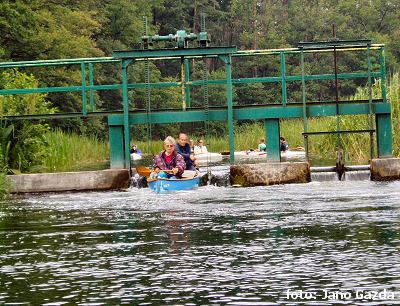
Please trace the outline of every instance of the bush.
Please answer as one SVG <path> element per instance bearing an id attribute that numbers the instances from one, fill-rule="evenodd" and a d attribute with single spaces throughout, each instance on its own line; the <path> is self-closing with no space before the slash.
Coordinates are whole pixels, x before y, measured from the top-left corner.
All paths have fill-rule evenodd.
<path id="1" fill-rule="evenodd" d="M 45 124 L 29 121 L 9 121 L 3 120 L 0 124 L 0 171 L 9 174 L 28 171 L 31 167 L 42 163 L 46 155 L 46 151 L 47 143 L 44 134 L 50 128 Z M 46 94 L 34 93 L 23 95 L 0 95 L 0 117 L 11 116 L 54 113 L 56 109 L 52 108 L 50 104 L 46 99 Z M 0 75 L 0 89 L 35 88 L 40 87 L 34 76 L 25 74 L 14 69 L 2 72 Z"/>

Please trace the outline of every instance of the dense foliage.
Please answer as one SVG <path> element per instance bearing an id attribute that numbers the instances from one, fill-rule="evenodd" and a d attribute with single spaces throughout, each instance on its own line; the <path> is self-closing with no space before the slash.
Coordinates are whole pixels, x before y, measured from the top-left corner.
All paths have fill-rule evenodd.
<path id="1" fill-rule="evenodd" d="M 0 172 L 11 173 L 25 171 L 31 167 L 41 163 L 46 156 L 46 149 L 47 143 L 43 135 L 50 129 L 48 125 L 40 122 L 24 121 L 23 120 L 11 122 L 3 119 L 0 123 Z M 44 94 L 38 93 L 33 94 L 19 95 L 0 95 L 0 117 L 15 115 L 27 115 L 41 113 L 52 113 L 55 111 L 46 100 Z M 27 75 L 14 70 L 3 71 L 0 75 L 0 86 L 6 89 L 13 88 L 31 88 L 38 87 L 38 81 L 31 75 Z"/>
<path id="2" fill-rule="evenodd" d="M 400 58 L 400 2 L 381 0 L 293 0 L 289 1 L 261 0 L 90 0 L 83 1 L 71 0 L 3 0 L 0 5 L 0 61 L 12 61 L 88 57 L 111 56 L 113 50 L 126 50 L 140 47 L 139 40 L 144 31 L 143 16 L 148 16 L 150 34 L 170 34 L 179 29 L 197 33 L 200 29 L 200 14 L 204 13 L 206 17 L 206 30 L 210 33 L 213 45 L 237 45 L 239 50 L 280 48 L 297 46 L 299 41 L 327 40 L 333 37 L 332 26 L 335 25 L 338 39 L 370 38 L 374 43 L 387 43 L 386 56 L 389 71 L 396 71 Z M 145 109 L 149 99 L 153 108 L 179 108 L 182 103 L 180 88 L 176 87 L 151 89 L 150 96 L 143 90 L 129 90 L 131 108 Z M 54 67 L 50 69 L 27 68 L 23 71 L 29 76 L 32 72 L 41 86 L 71 86 L 81 84 L 79 65 L 60 68 Z M 237 104 L 274 102 L 281 100 L 279 87 L 264 83 L 237 85 L 234 89 L 234 100 Z M 234 66 L 233 77 L 260 76 L 271 76 L 279 73 L 279 59 L 270 57 L 249 57 Z M 77 120 L 50 121 L 53 127 L 58 126 L 65 130 L 105 137 L 106 133 L 105 125 L 99 119 L 87 121 Z M 180 70 L 179 63 L 160 61 L 150 63 L 150 81 L 180 81 Z M 49 93 L 47 97 L 59 111 L 81 111 L 80 92 L 72 93 Z M 121 109 L 122 105 L 121 91 L 96 91 L 96 109 L 110 110 Z M 121 80 L 119 65 L 95 66 L 95 84 L 119 84 Z M 158 140 L 166 134 L 175 134 L 179 129 L 184 128 L 200 135 L 206 133 L 204 125 L 195 124 L 182 126 L 170 125 L 152 128 L 153 138 Z M 332 82 L 320 82 L 308 87 L 308 99 L 331 100 L 334 88 Z M 332 72 L 332 57 L 316 56 L 306 60 L 306 73 Z M 343 71 L 366 70 L 365 56 L 350 55 L 339 59 L 339 68 Z M 209 95 L 210 106 L 224 104 L 226 91 L 220 86 L 210 86 Z M 144 63 L 136 63 L 129 68 L 130 83 L 145 82 Z M 207 65 L 209 79 L 223 78 L 225 73 L 221 63 L 216 60 L 208 60 Z M 345 96 L 353 95 L 357 87 L 365 85 L 365 81 L 342 82 L 341 94 Z M 202 86 L 192 88 L 192 106 L 202 107 L 204 96 Z M 192 79 L 202 79 L 204 62 L 200 60 L 191 62 Z M 293 101 L 300 99 L 299 84 L 289 84 L 289 99 Z M 297 59 L 288 58 L 288 74 L 299 74 L 299 69 Z M 224 124 L 212 123 L 210 127 L 211 133 L 219 134 L 227 128 Z M 135 130 L 134 137 L 145 139 L 147 127 L 143 126 Z M 0 88 L 5 88 L 3 80 Z M 21 84 L 14 84 L 16 89 Z"/>
<path id="3" fill-rule="evenodd" d="M 235 45 L 241 50 L 296 47 L 300 41 L 329 40 L 333 38 L 333 24 L 339 39 L 370 39 L 375 43 L 386 43 L 386 65 L 390 76 L 389 96 L 393 107 L 393 126 L 398 127 L 400 98 L 398 67 L 400 60 L 400 1 L 375 0 L 107 0 L 1 0 L 0 5 L 0 62 L 112 56 L 112 50 L 127 50 L 140 47 L 140 37 L 144 34 L 143 15 L 148 17 L 149 34 L 173 34 L 180 29 L 196 33 L 200 32 L 200 15 L 205 13 L 206 27 L 214 46 Z M 92 166 L 91 162 L 104 163 L 108 153 L 106 142 L 98 141 L 107 137 L 105 118 L 85 120 L 77 119 L 41 121 L 5 121 L 2 116 L 50 113 L 58 110 L 64 112 L 79 112 L 82 108 L 81 92 L 43 94 L 0 95 L 0 182 L 0 198 L 5 196 L 9 187 L 3 174 L 32 171 L 55 171 L 78 170 Z M 81 86 L 81 73 L 79 65 L 65 67 L 6 69 L 0 70 L 0 89 Z M 153 140 L 176 134 L 182 129 L 190 132 L 192 137 L 205 135 L 213 150 L 225 150 L 227 145 L 225 137 L 227 129 L 226 123 L 212 122 L 208 123 L 172 124 L 150 127 Z M 129 96 L 131 109 L 145 109 L 150 102 L 152 111 L 159 108 L 181 108 L 182 95 L 180 87 L 157 87 L 147 92 L 143 89 L 130 89 Z M 181 79 L 180 64 L 172 61 L 158 61 L 147 63 L 139 62 L 129 67 L 129 83 L 143 83 L 147 78 L 152 82 L 175 82 Z M 282 98 L 280 87 L 266 83 L 236 84 L 233 89 L 234 104 L 278 103 Z M 233 78 L 280 76 L 280 63 L 278 57 L 260 56 L 234 60 Z M 235 122 L 235 146 L 242 150 L 253 147 L 263 131 L 263 125 L 258 122 Z M 205 71 L 209 80 L 226 78 L 223 63 L 215 59 L 199 60 L 190 61 L 191 80 L 203 80 Z M 94 84 L 121 84 L 121 70 L 118 64 L 94 65 Z M 119 90 L 95 91 L 95 110 L 122 110 L 122 96 Z M 314 55 L 305 59 L 305 74 L 333 73 L 332 56 Z M 332 100 L 334 93 L 334 82 L 311 82 L 307 87 L 307 100 Z M 367 71 L 365 54 L 351 54 L 338 56 L 339 71 Z M 351 136 L 343 141 L 346 148 L 353 146 L 352 155 L 347 157 L 352 160 L 367 160 L 369 151 L 363 144 L 368 143 L 367 136 Z M 281 131 L 292 145 L 302 145 L 302 120 L 282 121 Z M 340 93 L 342 97 L 358 96 L 365 99 L 368 95 L 364 79 L 352 81 L 341 80 Z M 161 142 L 148 140 L 149 126 L 136 126 L 132 134 L 135 140 L 145 151 L 156 153 Z M 207 98 L 211 106 L 224 105 L 226 100 L 225 86 L 210 86 Z M 334 152 L 335 141 L 327 136 L 311 144 L 311 152 Z M 202 85 L 191 88 L 191 107 L 204 107 L 205 95 Z M 300 83 L 288 83 L 288 101 L 301 101 Z M 342 118 L 342 126 L 368 126 L 368 117 Z M 298 58 L 287 56 L 287 75 L 300 75 Z M 335 124 L 331 117 L 316 121 L 310 120 L 310 125 L 321 125 L 320 130 Z M 394 155 L 399 156 L 400 137 L 394 132 Z M 379 95 L 379 84 L 374 84 L 374 95 Z M 75 133 L 88 136 L 78 138 Z"/>

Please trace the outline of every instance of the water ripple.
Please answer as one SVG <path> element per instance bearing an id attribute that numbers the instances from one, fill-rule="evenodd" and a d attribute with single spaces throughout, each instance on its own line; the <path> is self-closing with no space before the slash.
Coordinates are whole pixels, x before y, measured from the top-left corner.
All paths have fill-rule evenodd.
<path id="1" fill-rule="evenodd" d="M 376 183 L 366 181 L 326 182 L 246 188 L 222 188 L 211 186 L 177 194 L 155 195 L 148 190 L 133 188 L 126 192 L 99 192 L 54 194 L 19 197 L 0 206 L 0 304 L 91 305 L 197 305 L 201 304 L 252 305 L 294 305 L 304 301 L 288 297 L 288 292 L 316 292 L 317 298 L 312 305 L 363 304 L 399 304 L 400 294 L 376 302 L 365 298 L 356 299 L 356 291 L 398 292 L 400 288 L 399 245 L 400 182 Z M 325 292 L 351 295 L 351 299 L 324 299 Z"/>

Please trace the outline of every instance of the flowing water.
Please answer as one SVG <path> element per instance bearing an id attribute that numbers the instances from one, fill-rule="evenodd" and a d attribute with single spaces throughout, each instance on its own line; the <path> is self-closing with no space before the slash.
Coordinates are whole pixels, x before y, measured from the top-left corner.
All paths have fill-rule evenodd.
<path id="1" fill-rule="evenodd" d="M 126 191 L 47 194 L 18 197 L 0 204 L 0 304 L 9 305 L 294 305 L 302 304 L 323 305 L 384 305 L 400 303 L 400 256 L 399 252 L 400 198 L 400 182 L 381 183 L 358 181 L 330 181 L 248 188 L 239 188 L 206 186 L 194 191 L 163 195 L 152 194 L 147 188 L 132 188 Z"/>

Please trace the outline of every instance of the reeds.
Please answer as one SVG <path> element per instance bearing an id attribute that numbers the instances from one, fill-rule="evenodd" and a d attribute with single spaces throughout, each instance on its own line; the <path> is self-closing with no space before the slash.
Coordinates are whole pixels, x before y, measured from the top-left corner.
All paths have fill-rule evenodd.
<path id="1" fill-rule="evenodd" d="M 43 162 L 42 166 L 32 170 L 36 172 L 57 172 L 68 171 L 89 170 L 93 169 L 106 168 L 108 164 L 109 154 L 108 144 L 101 141 L 94 137 L 86 136 L 78 136 L 80 135 L 66 133 L 60 130 L 56 130 L 48 133 L 45 136 L 49 145 L 46 158 Z"/>

